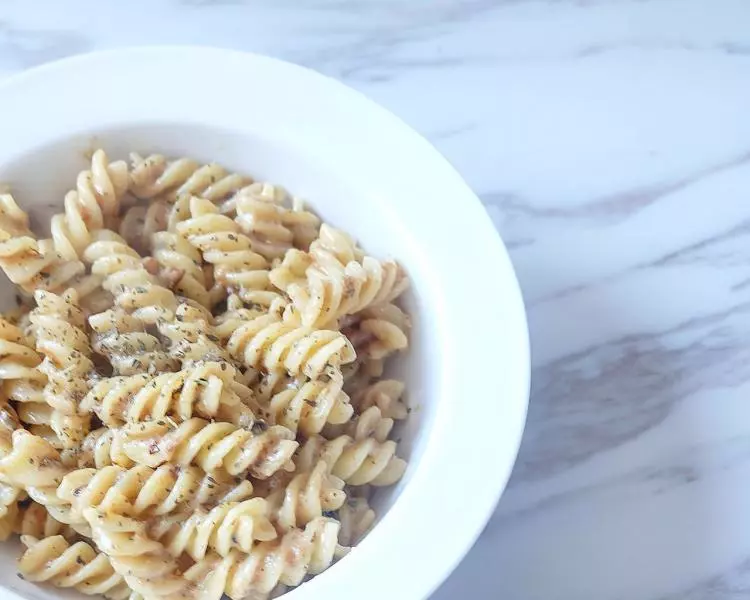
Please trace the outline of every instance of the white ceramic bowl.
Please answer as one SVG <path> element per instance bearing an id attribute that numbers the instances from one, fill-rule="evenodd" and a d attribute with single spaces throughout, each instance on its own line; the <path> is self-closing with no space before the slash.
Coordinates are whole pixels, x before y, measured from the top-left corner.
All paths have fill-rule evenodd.
<path id="1" fill-rule="evenodd" d="M 346 86 L 306 69 L 269 58 L 223 50 L 185 47 L 132 49 L 81 56 L 37 68 L 0 83 L 0 181 L 12 185 L 17 201 L 44 222 L 85 164 L 84 153 L 93 146 L 103 146 L 111 156 L 126 157 L 129 150 L 193 156 L 281 184 L 307 199 L 323 218 L 355 235 L 372 254 L 397 257 L 409 272 L 413 286 L 407 302 L 414 320 L 412 349 L 398 369 L 407 381 L 410 404 L 416 408 L 403 432 L 401 452 L 411 463 L 400 485 L 380 495 L 376 503 L 381 519 L 370 535 L 345 559 L 284 598 L 341 600 L 424 599 L 449 575 L 480 533 L 508 480 L 523 430 L 529 387 L 529 352 L 524 306 L 509 258 L 481 204 L 450 164 L 428 143 L 391 114 Z M 0 583 L 25 598 L 59 598 L 59 591 L 27 584 L 16 577 L 13 561 L 19 549 L 0 543 Z"/>

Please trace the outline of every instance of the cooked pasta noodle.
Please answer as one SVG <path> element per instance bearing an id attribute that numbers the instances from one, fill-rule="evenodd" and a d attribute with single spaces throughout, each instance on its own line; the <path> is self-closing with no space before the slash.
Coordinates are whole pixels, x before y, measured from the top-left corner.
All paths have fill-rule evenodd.
<path id="1" fill-rule="evenodd" d="M 376 519 L 376 515 L 365 498 L 355 498 L 348 498 L 338 511 L 338 518 L 341 524 L 341 530 L 339 536 L 339 543 L 345 546 L 351 546 L 357 544 L 369 531 L 372 527 Z"/>
<path id="2" fill-rule="evenodd" d="M 124 161 L 109 162 L 103 150 L 93 152 L 91 169 L 81 172 L 77 177 L 76 190 L 68 192 L 64 200 L 64 213 L 51 217 L 51 233 L 55 249 L 63 259 L 71 261 L 78 260 L 91 240 L 92 232 L 106 227 L 111 224 L 119 211 L 120 202 L 128 186 L 128 168 Z"/>
<path id="3" fill-rule="evenodd" d="M 280 320 L 277 314 L 269 313 L 249 321 L 233 332 L 227 343 L 227 347 L 232 356 L 250 367 L 261 367 L 268 371 L 285 370 L 292 375 L 304 375 L 312 379 L 320 377 L 326 369 L 351 362 L 357 357 L 348 339 L 340 332 L 333 330 L 315 330 L 303 327 L 293 321 Z"/>
<path id="4" fill-rule="evenodd" d="M 269 509 L 266 500 L 259 498 L 254 498 L 240 502 L 228 502 L 220 504 L 209 510 L 200 507 L 188 516 L 178 515 L 154 519 L 148 530 L 149 536 L 163 543 L 169 553 L 177 558 L 186 552 L 195 562 L 203 559 L 210 549 L 225 557 L 234 548 L 247 553 L 251 552 L 255 541 L 268 541 L 277 538 L 277 533 L 268 517 Z"/>
<path id="5" fill-rule="evenodd" d="M 102 380 L 95 384 L 82 403 L 83 408 L 95 412 L 101 421 L 109 427 L 116 427 L 125 423 L 162 419 L 168 416 L 183 421 L 195 416 L 210 418 L 217 417 L 230 420 L 238 425 L 252 425 L 254 418 L 251 409 L 243 404 L 239 396 L 233 389 L 234 369 L 225 363 L 207 362 L 178 372 L 155 375 L 141 374 L 128 377 L 113 377 Z"/>
<path id="6" fill-rule="evenodd" d="M 19 572 L 26 580 L 34 582 L 46 582 L 61 588 L 73 588 L 87 595 L 100 594 L 112 600 L 126 600 L 130 595 L 130 589 L 121 576 L 115 572 L 107 556 L 99 553 L 90 545 L 80 541 L 71 545 L 61 534 L 40 539 L 31 535 L 21 535 L 21 541 L 27 548 L 19 560 L 18 567 Z"/>
<path id="7" fill-rule="evenodd" d="M 60 296 L 52 293 L 39 290 L 35 293 L 37 308 L 31 313 L 31 322 L 36 340 L 37 350 L 46 357 L 38 369 L 48 377 L 43 393 L 45 401 L 52 409 L 48 416 L 48 424 L 60 439 L 63 446 L 67 448 L 79 446 L 91 426 L 89 413 L 82 414 L 79 409 L 79 403 L 88 390 L 88 382 L 93 374 L 93 363 L 90 358 L 92 353 L 88 337 L 84 330 L 84 316 L 78 304 L 78 294 L 71 289 Z"/>
<path id="8" fill-rule="evenodd" d="M 330 474 L 327 465 L 321 461 L 309 472 L 304 471 L 293 474 L 283 474 L 282 477 L 288 481 L 280 483 L 275 482 L 276 487 L 266 496 L 274 522 L 280 530 L 287 531 L 296 527 L 303 527 L 312 520 L 342 507 L 346 498 L 346 494 L 343 489 L 344 481 Z"/>
<path id="9" fill-rule="evenodd" d="M 192 418 L 177 425 L 166 420 L 132 424 L 114 432 L 115 441 L 110 451 L 113 463 L 120 464 L 129 460 L 154 467 L 167 463 L 183 466 L 194 464 L 209 473 L 225 473 L 234 476 L 244 475 L 248 472 L 257 478 L 264 479 L 280 470 L 285 469 L 298 446 L 291 431 L 281 426 L 268 426 L 260 420 L 249 427 L 241 427 L 225 422 L 211 422 L 198 418 Z"/>
<path id="10" fill-rule="evenodd" d="M 187 578 L 183 578 L 176 560 L 168 553 L 162 544 L 148 537 L 145 531 L 145 524 L 134 519 L 100 511 L 94 508 L 86 508 L 85 517 L 91 526 L 93 539 L 99 549 L 107 555 L 114 570 L 123 577 L 131 589 L 148 598 L 161 598 L 173 600 L 186 600 L 196 598 L 195 590 Z"/>
<path id="11" fill-rule="evenodd" d="M 306 576 L 320 573 L 332 563 L 335 557 L 345 552 L 338 544 L 339 523 L 333 519 L 322 517 L 312 520 L 303 530 L 292 529 L 276 540 L 255 544 L 250 554 L 234 550 L 223 558 L 217 554 L 207 556 L 204 560 L 198 562 L 184 574 L 189 580 L 202 583 L 202 598 L 209 600 L 219 600 L 224 593 L 233 600 L 241 600 L 253 594 L 262 595 L 270 593 L 279 583 L 289 586 L 298 586 Z"/>
<path id="12" fill-rule="evenodd" d="M 266 183 L 254 183 L 236 195 L 235 202 L 237 215 L 236 220 L 252 242 L 255 250 L 269 260 L 283 257 L 285 253 L 293 247 L 307 250 L 313 240 L 317 237 L 320 221 L 316 215 L 304 209 L 303 203 L 298 199 L 293 199 L 291 209 L 286 207 L 287 194 L 283 188 Z"/>
<path id="13" fill-rule="evenodd" d="M 298 469 L 308 470 L 317 462 L 322 460 L 328 465 L 333 475 L 342 479 L 349 485 L 365 485 L 384 486 L 391 485 L 400 479 L 406 469 L 406 463 L 395 455 L 397 443 L 390 441 L 380 442 L 372 438 L 357 440 L 345 435 L 329 440 L 319 436 L 313 436 L 300 446 L 295 463 Z"/>
<path id="14" fill-rule="evenodd" d="M 75 470 L 65 475 L 56 491 L 59 499 L 71 506 L 72 522 L 78 522 L 87 507 L 96 507 L 103 511 L 138 516 L 150 516 L 171 514 L 207 505 L 214 506 L 223 502 L 244 500 L 252 496 L 253 486 L 249 481 L 237 481 L 232 477 L 207 474 L 197 467 L 178 467 L 174 465 L 164 465 L 155 469 L 142 465 L 138 465 L 128 469 L 116 466 L 109 466 L 98 469 L 91 468 Z"/>
<path id="15" fill-rule="evenodd" d="M 367 255 L 348 234 L 325 223 L 282 187 L 187 158 L 132 154 L 128 164 L 97 150 L 63 199 L 61 212 L 52 218 L 48 239 L 31 230 L 29 216 L 8 192 L 0 191 L 0 267 L 19 291 L 15 308 L 0 316 L 0 541 L 19 533 L 25 547 L 17 567 L 24 579 L 118 600 L 261 600 L 280 595 L 327 568 L 370 530 L 377 517 L 367 501 L 375 487 L 394 484 L 403 476 L 407 463 L 397 455 L 397 426 L 408 414 L 402 381 L 386 378 L 388 361 L 409 346 L 410 319 L 397 303 L 409 282 L 400 264 Z"/>
<path id="16" fill-rule="evenodd" d="M 190 201 L 190 210 L 191 218 L 177 224 L 177 231 L 202 253 L 203 259 L 213 266 L 214 279 L 220 284 L 236 291 L 243 300 L 269 306 L 279 295 L 270 289 L 268 262 L 264 257 L 254 251 L 251 239 L 244 234 L 237 223 L 228 217 L 219 213 L 219 209 L 207 199 L 192 197 Z"/>

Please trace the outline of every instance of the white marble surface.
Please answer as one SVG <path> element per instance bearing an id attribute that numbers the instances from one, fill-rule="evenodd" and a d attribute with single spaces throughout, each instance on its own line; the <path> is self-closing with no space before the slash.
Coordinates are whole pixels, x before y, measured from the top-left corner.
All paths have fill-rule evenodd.
<path id="1" fill-rule="evenodd" d="M 425 0 L 107 1 L 1 0 L 0 5 L 0 76 L 81 51 L 136 44 L 199 43 L 258 51 L 310 66 L 356 87 L 394 111 L 434 142 L 458 167 L 482 198 L 511 250 L 528 304 L 534 354 L 534 383 L 527 433 L 513 480 L 487 530 L 465 562 L 434 597 L 536 600 L 725 600 L 750 594 L 750 124 L 750 0 L 605 0 L 573 1 Z M 82 101 L 96 101 L 96 81 L 81 82 Z M 211 84 L 210 72 L 185 86 Z"/>

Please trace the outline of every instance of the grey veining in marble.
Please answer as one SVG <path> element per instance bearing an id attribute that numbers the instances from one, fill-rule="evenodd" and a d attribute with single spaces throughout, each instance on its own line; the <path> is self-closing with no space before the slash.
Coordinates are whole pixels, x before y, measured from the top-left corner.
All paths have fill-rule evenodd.
<path id="1" fill-rule="evenodd" d="M 5 0 L 0 5 L 0 76 L 86 50 L 141 44 L 195 43 L 258 51 L 303 64 L 349 83 L 394 111 L 438 146 L 476 189 L 511 251 L 528 304 L 534 359 L 533 386 L 528 427 L 513 479 L 484 535 L 460 567 L 434 596 L 434 600 L 459 597 L 533 600 L 726 600 L 747 597 L 750 585 L 750 187 L 750 3 L 746 0 L 317 0 L 45 1 Z"/>

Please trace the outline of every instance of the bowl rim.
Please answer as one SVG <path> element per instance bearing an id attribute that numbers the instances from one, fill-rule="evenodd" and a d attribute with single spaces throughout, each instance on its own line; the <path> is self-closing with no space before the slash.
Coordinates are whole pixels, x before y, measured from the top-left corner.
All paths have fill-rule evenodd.
<path id="1" fill-rule="evenodd" d="M 433 146 L 391 112 L 345 84 L 311 69 L 259 54 L 202 46 L 148 46 L 92 52 L 48 63 L 0 80 L 0 129 L 14 125 L 17 136 L 26 137 L 20 147 L 49 136 L 29 120 L 36 117 L 32 110 L 20 114 L 12 107 L 33 105 L 47 86 L 69 102 L 94 73 L 101 78 L 96 85 L 117 84 L 114 78 L 139 76 L 164 92 L 188 71 L 185 65 L 211 67 L 211 81 L 219 87 L 240 72 L 262 73 L 280 83 L 304 87 L 308 93 L 334 99 L 382 127 L 385 136 L 408 148 L 446 191 L 448 199 L 462 208 L 446 218 L 434 217 L 438 233 L 449 225 L 471 233 L 473 246 L 482 251 L 440 255 L 441 264 L 451 276 L 443 285 L 445 295 L 435 300 L 452 319 L 446 324 L 451 344 L 442 363 L 452 367 L 439 374 L 445 402 L 438 407 L 427 447 L 408 484 L 367 538 L 338 567 L 324 572 L 286 596 L 291 600 L 324 593 L 334 600 L 344 600 L 355 589 L 360 600 L 379 600 L 397 590 L 398 597 L 414 600 L 428 597 L 445 580 L 476 541 L 507 484 L 518 452 L 526 418 L 530 381 L 530 356 L 528 330 L 522 296 L 508 253 L 480 201 L 449 162 Z M 123 123 L 138 121 L 141 107 L 113 99 L 111 107 L 97 107 L 94 112 L 111 114 L 112 122 Z M 0 164 L 7 161 L 14 151 L 0 141 Z M 197 104 L 191 109 L 180 113 L 200 123 Z M 473 296 L 482 299 L 479 311 L 465 301 Z M 68 107 L 72 114 L 85 121 L 81 108 Z M 492 434 L 499 420 L 503 436 Z M 28 124 L 29 135 L 15 124 Z M 497 363 L 510 367 L 498 374 Z"/>

